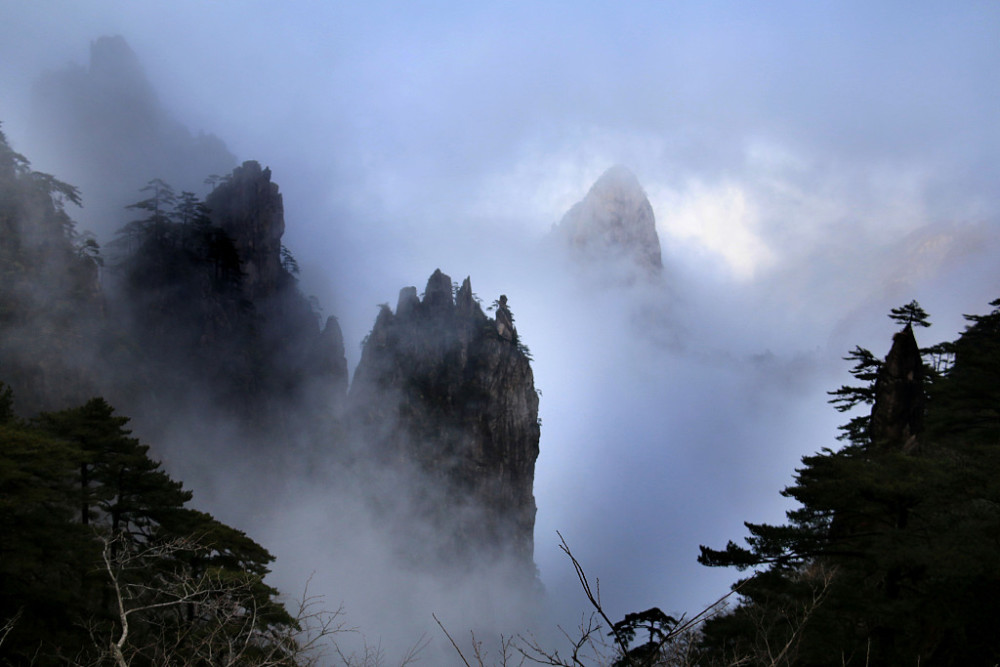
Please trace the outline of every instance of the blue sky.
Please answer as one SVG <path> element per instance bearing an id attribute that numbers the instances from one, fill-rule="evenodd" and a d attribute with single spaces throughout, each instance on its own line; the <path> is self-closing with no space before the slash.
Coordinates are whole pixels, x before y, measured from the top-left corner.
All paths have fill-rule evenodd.
<path id="1" fill-rule="evenodd" d="M 736 573 L 708 571 L 694 563 L 699 543 L 720 546 L 743 535 L 742 521 L 779 521 L 785 506 L 778 494 L 801 456 L 833 444 L 839 416 L 825 405 L 825 392 L 848 380 L 841 356 L 857 343 L 884 355 L 891 335 L 888 308 L 916 299 L 932 314 L 931 342 L 956 336 L 963 313 L 982 312 L 999 293 L 1000 5 L 995 2 L 652 2 L 428 3 L 0 1 L 0 119 L 15 148 L 28 155 L 58 155 L 58 149 L 25 144 L 31 80 L 42 70 L 86 63 L 90 40 L 121 33 L 135 50 L 164 106 L 191 130 L 216 133 L 236 156 L 269 165 L 286 198 L 287 244 L 300 260 L 305 287 L 342 320 L 352 366 L 380 302 L 394 303 L 400 286 L 422 284 L 437 266 L 459 281 L 467 274 L 486 302 L 508 293 L 523 337 L 533 350 L 544 425 L 536 486 L 539 507 L 536 558 L 549 591 L 569 608 L 584 608 L 553 532 L 560 529 L 620 613 L 654 605 L 686 612 L 722 594 Z M 644 186 L 657 218 L 669 286 L 660 293 L 590 291 L 538 253 L 537 243 L 604 170 L 616 162 L 629 166 Z M 72 180 L 54 159 L 34 166 Z"/>

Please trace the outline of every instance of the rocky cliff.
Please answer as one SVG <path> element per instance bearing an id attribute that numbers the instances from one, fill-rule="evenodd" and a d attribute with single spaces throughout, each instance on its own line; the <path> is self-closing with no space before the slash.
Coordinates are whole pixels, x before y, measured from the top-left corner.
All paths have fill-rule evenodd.
<path id="1" fill-rule="evenodd" d="M 661 249 L 652 208 L 644 191 L 633 173 L 623 166 L 614 166 L 606 171 L 594 184 L 585 197 L 568 211 L 555 229 L 556 235 L 580 262 L 592 265 L 617 265 L 621 271 L 643 277 L 658 276 L 662 270 Z"/>
<path id="2" fill-rule="evenodd" d="M 433 531 L 433 546 L 412 535 L 399 546 L 413 556 L 432 557 L 436 562 L 469 563 L 510 555 L 522 573 L 533 574 L 533 529 L 536 510 L 532 487 L 539 440 L 538 401 L 529 360 L 519 340 L 505 297 L 499 299 L 495 318 L 486 316 L 473 294 L 468 277 L 456 291 L 447 275 L 438 270 L 431 276 L 421 299 L 413 286 L 401 290 L 395 313 L 384 305 L 368 337 L 350 391 L 348 404 L 360 442 L 387 468 L 414 474 L 419 481 L 408 490 L 394 489 L 403 495 L 414 525 L 429 524 Z"/>
<path id="3" fill-rule="evenodd" d="M 281 240 L 285 230 L 283 199 L 278 186 L 271 181 L 271 171 L 255 161 L 246 161 L 229 175 L 205 198 L 212 223 L 227 233 L 233 241 L 240 259 L 241 277 L 244 296 L 251 300 L 269 297 L 277 292 L 290 278 L 281 261 Z"/>
<path id="4" fill-rule="evenodd" d="M 285 228 L 282 196 L 269 171 L 252 160 L 235 169 L 207 196 L 208 218 L 182 223 L 148 224 L 142 227 L 142 243 L 121 262 L 122 310 L 127 314 L 125 327 L 140 344 L 135 368 L 145 384 L 136 388 L 136 393 L 168 396 L 173 401 L 195 401 L 222 408 L 260 431 L 310 423 L 311 415 L 337 413 L 346 397 L 347 373 L 342 336 L 336 318 L 329 318 L 322 331 L 311 304 L 298 290 L 296 278 L 285 265 L 294 266 L 280 242 Z"/>

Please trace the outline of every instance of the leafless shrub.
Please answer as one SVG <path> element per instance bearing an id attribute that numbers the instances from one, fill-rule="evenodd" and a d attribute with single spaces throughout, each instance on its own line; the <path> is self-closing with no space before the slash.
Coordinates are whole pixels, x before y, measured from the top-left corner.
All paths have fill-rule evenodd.
<path id="1" fill-rule="evenodd" d="M 318 665 L 323 660 L 327 646 L 335 636 L 346 631 L 342 608 L 329 612 L 322 605 L 322 598 L 308 593 L 308 583 L 291 614 L 262 603 L 258 588 L 261 582 L 256 575 L 210 568 L 199 571 L 184 565 L 179 556 L 195 554 L 206 549 L 194 539 L 178 539 L 162 544 L 138 547 L 123 544 L 121 540 L 104 539 L 102 563 L 113 596 L 114 620 L 110 628 L 96 624 L 90 630 L 95 642 L 107 649 L 98 652 L 119 667 L 127 667 L 135 660 L 185 667 L 206 664 L 263 667 L 282 665 Z M 173 567 L 150 567 L 167 560 Z M 134 576 L 137 572 L 143 573 L 140 581 Z"/>
<path id="2" fill-rule="evenodd" d="M 481 643 L 473 634 L 470 648 L 464 651 L 435 615 L 435 619 L 466 667 L 486 667 L 491 664 L 505 667 L 512 664 L 512 653 L 520 658 L 519 666 L 526 662 L 557 667 L 586 667 L 611 664 L 615 667 L 687 667 L 699 664 L 698 645 L 701 627 L 706 620 L 726 612 L 728 600 L 753 578 L 748 579 L 691 617 L 681 616 L 657 642 L 645 644 L 642 651 L 630 650 L 628 638 L 609 618 L 601 601 L 599 579 L 592 583 L 560 533 L 560 548 L 569 557 L 581 586 L 593 610 L 573 633 L 559 628 L 569 647 L 563 650 L 547 648 L 532 636 L 519 635 L 515 638 L 501 638 L 500 660 L 490 663 Z M 816 583 L 812 598 L 807 604 L 784 617 L 789 626 L 784 642 L 775 646 L 769 639 L 774 633 L 763 625 L 767 616 L 762 612 L 755 618 L 758 625 L 756 643 L 740 655 L 727 656 L 722 663 L 730 667 L 753 664 L 774 667 L 793 664 L 803 629 L 827 595 L 835 571 L 817 565 L 810 569 L 809 577 Z"/>

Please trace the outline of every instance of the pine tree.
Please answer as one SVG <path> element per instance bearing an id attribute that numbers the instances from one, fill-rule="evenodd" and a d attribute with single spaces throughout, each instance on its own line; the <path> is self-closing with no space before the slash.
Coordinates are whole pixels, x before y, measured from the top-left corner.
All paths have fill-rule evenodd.
<path id="1" fill-rule="evenodd" d="M 148 233 L 152 231 L 154 235 L 158 236 L 164 233 L 171 220 L 173 211 L 177 203 L 177 196 L 172 187 L 162 179 L 154 178 L 139 191 L 148 194 L 146 198 L 130 205 L 125 208 L 148 212 L 147 217 L 139 219 L 130 224 L 135 224 Z"/>
<path id="2" fill-rule="evenodd" d="M 928 315 L 918 303 L 916 299 L 903 306 L 892 308 L 888 317 L 904 326 L 910 326 L 927 327 L 931 326 Z"/>
<path id="3" fill-rule="evenodd" d="M 94 398 L 82 406 L 53 413 L 43 413 L 38 419 L 40 426 L 48 433 L 74 443 L 84 456 L 80 466 L 80 522 L 86 526 L 96 517 L 104 519 L 113 539 L 125 535 L 132 541 L 149 540 L 151 531 L 158 522 L 158 513 L 183 506 L 193 495 L 182 489 L 182 484 L 171 480 L 148 455 L 149 446 L 140 443 L 126 427 L 130 419 L 115 414 L 113 408 L 103 398 Z"/>
<path id="4" fill-rule="evenodd" d="M 996 558 L 1000 521 L 1000 500 L 997 401 L 1000 396 L 1000 311 L 969 318 L 973 323 L 954 344 L 954 364 L 939 376 L 929 375 L 912 332 L 913 323 L 926 322 L 926 313 L 914 302 L 892 312 L 903 326 L 885 360 L 879 362 L 869 353 L 856 348 L 854 376 L 869 382 L 866 386 L 837 390 L 832 401 L 839 410 L 870 403 L 870 415 L 852 421 L 845 430 L 847 444 L 838 451 L 827 449 L 804 459 L 793 484 L 781 493 L 799 502 L 784 525 L 746 524 L 750 533 L 745 548 L 731 541 L 723 551 L 703 547 L 699 561 L 706 565 L 755 569 L 755 575 L 737 583 L 741 603 L 730 613 L 706 623 L 704 635 L 705 662 L 747 658 L 750 664 L 984 664 L 1000 652 L 991 624 L 1000 612 L 1000 568 Z"/>
<path id="5" fill-rule="evenodd" d="M 84 641 L 74 629 L 75 612 L 85 607 L 87 584 L 97 553 L 88 530 L 75 520 L 77 503 L 75 479 L 82 455 L 77 448 L 45 433 L 15 417 L 10 407 L 13 398 L 10 390 L 0 383 L 0 395 L 6 408 L 0 421 L 0 627 L 11 623 L 11 629 L 0 648 L 0 661 L 4 664 L 28 664 L 31 656 L 42 644 L 72 647 Z M 10 660 L 17 655 L 24 660 Z"/>
<path id="6" fill-rule="evenodd" d="M 102 263 L 99 248 L 93 238 L 78 232 L 67 210 L 68 205 L 80 205 L 82 200 L 76 188 L 50 175 L 33 170 L 28 159 L 13 150 L 0 130 L 0 364 L 5 380 L 16 387 L 21 409 L 33 411 L 55 404 L 70 404 L 86 394 L 84 343 L 98 326 L 100 306 L 97 299 L 99 267 Z"/>
<path id="7" fill-rule="evenodd" d="M 198 228 L 204 228 L 210 224 L 209 209 L 194 193 L 187 191 L 183 191 L 177 198 L 171 216 L 174 222 L 183 226 L 189 225 Z"/>
<path id="8" fill-rule="evenodd" d="M 290 664 L 296 653 L 297 622 L 277 600 L 277 591 L 263 581 L 274 556 L 248 536 L 187 505 L 192 494 L 168 476 L 148 454 L 149 447 L 130 435 L 127 418 L 116 414 L 107 402 L 98 397 L 79 407 L 40 415 L 29 423 L 13 416 L 10 391 L 0 384 L 0 627 L 9 623 L 10 630 L 0 647 L 0 663 L 64 664 L 60 654 L 82 662 L 108 660 L 124 664 L 213 664 L 219 654 L 238 664 Z"/>

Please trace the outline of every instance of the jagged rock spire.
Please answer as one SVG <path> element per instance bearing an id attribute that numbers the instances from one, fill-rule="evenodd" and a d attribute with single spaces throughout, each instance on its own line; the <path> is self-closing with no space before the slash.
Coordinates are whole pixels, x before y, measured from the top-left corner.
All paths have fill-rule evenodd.
<path id="1" fill-rule="evenodd" d="M 424 295 L 423 305 L 426 310 L 432 312 L 436 311 L 447 312 L 454 308 L 451 278 L 447 275 L 443 273 L 437 268 L 428 280 Z"/>
<path id="2" fill-rule="evenodd" d="M 211 211 L 212 222 L 226 231 L 233 240 L 240 258 L 245 295 L 250 299 L 269 296 L 276 291 L 285 272 L 281 262 L 281 241 L 285 228 L 283 212 L 283 199 L 277 184 L 271 181 L 271 171 L 255 161 L 246 161 L 209 194 L 205 202 Z"/>
<path id="3" fill-rule="evenodd" d="M 495 320 L 497 330 L 500 336 L 507 340 L 516 340 L 516 330 L 513 323 L 513 317 L 507 305 L 507 295 L 501 295 L 496 309 Z"/>
<path id="4" fill-rule="evenodd" d="M 460 315 L 472 315 L 479 306 L 475 301 L 471 286 L 471 281 L 469 277 L 466 277 L 456 294 L 455 300 L 456 310 Z"/>
<path id="5" fill-rule="evenodd" d="M 923 360 L 911 327 L 908 323 L 903 330 L 894 335 L 893 344 L 882 366 L 875 384 L 875 396 L 869 428 L 870 440 L 874 447 L 883 448 L 889 447 L 909 451 L 916 447 L 918 435 L 922 432 L 925 404 Z"/>
<path id="6" fill-rule="evenodd" d="M 349 393 L 348 405 L 354 437 L 389 468 L 396 466 L 421 476 L 418 496 L 433 488 L 434 498 L 395 498 L 415 521 L 401 521 L 402 525 L 432 525 L 436 543 L 427 542 L 426 535 L 408 537 L 405 530 L 399 530 L 400 551 L 426 560 L 426 565 L 472 567 L 510 555 L 525 578 L 533 578 L 534 468 L 539 446 L 538 403 L 530 362 L 513 335 L 512 319 L 503 296 L 495 320 L 489 320 L 472 293 L 471 281 L 467 277 L 453 297 L 451 278 L 437 269 L 429 280 L 421 301 L 414 287 L 401 289 L 396 313 L 383 306 L 366 342 Z"/>
<path id="7" fill-rule="evenodd" d="M 345 355 L 343 334 L 338 319 L 334 316 L 329 315 L 317 341 L 316 350 L 312 353 L 313 369 L 313 374 L 324 381 L 320 386 L 325 386 L 329 395 L 325 397 L 330 410 L 335 412 L 340 409 L 346 397 L 348 380 L 347 364 Z"/>

